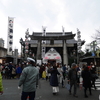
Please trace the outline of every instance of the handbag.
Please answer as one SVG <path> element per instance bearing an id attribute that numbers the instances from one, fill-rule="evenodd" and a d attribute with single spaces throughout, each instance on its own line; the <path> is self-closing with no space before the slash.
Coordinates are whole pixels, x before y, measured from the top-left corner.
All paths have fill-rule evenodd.
<path id="1" fill-rule="evenodd" d="M 66 85 L 67 90 L 70 90 L 70 84 L 68 82 Z"/>
<path id="2" fill-rule="evenodd" d="M 46 78 L 46 71 L 43 71 L 42 76 L 42 78 Z"/>
<path id="3" fill-rule="evenodd" d="M 98 79 L 99 78 L 97 74 L 92 74 L 92 77 L 96 79 Z"/>
<path id="4" fill-rule="evenodd" d="M 52 87 L 53 91 L 53 93 L 55 93 L 59 92 L 59 88 L 57 87 Z"/>

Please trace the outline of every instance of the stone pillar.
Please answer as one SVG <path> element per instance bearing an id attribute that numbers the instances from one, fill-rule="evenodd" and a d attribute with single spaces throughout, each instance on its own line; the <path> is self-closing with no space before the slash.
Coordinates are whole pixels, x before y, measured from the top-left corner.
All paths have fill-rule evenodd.
<path id="1" fill-rule="evenodd" d="M 41 40 L 38 40 L 37 49 L 37 53 L 36 60 L 37 64 L 39 60 L 40 63 L 41 59 Z"/>
<path id="2" fill-rule="evenodd" d="M 68 58 L 66 46 L 66 40 L 63 40 L 63 64 L 69 65 L 68 64 Z"/>

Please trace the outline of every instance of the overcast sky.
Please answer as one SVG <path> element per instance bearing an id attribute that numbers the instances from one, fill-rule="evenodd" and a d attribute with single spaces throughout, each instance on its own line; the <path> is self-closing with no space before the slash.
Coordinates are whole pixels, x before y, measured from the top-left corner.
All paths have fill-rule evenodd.
<path id="1" fill-rule="evenodd" d="M 20 45 L 19 40 L 22 36 L 23 40 L 25 37 L 25 32 L 27 28 L 29 28 L 29 32 L 31 35 L 33 31 L 36 32 L 42 32 L 42 26 L 47 27 L 46 30 L 48 32 L 62 32 L 62 26 L 64 27 L 66 32 L 73 32 L 73 34 L 77 32 L 77 27 L 81 32 L 82 40 L 84 40 L 87 42 L 84 44 L 90 43 L 92 40 L 91 36 L 95 33 L 96 33 L 95 29 L 96 30 L 100 29 L 100 0 L 0 0 L 0 38 L 3 38 L 5 41 L 5 47 L 7 48 L 8 21 L 8 16 L 10 17 L 14 17 L 14 25 L 13 40 L 14 44 L 13 45 L 13 49 L 15 49 L 15 48 L 20 50 Z"/>

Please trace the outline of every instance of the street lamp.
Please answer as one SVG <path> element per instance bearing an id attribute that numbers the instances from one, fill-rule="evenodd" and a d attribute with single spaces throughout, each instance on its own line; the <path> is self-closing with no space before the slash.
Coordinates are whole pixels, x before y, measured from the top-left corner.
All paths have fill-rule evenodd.
<path id="1" fill-rule="evenodd" d="M 95 50 L 97 45 L 97 41 L 95 40 L 96 41 L 92 41 L 90 44 L 91 48 L 93 49 L 92 56 L 94 56 L 94 65 L 96 65 L 96 60 L 95 56 L 96 58 L 95 54 Z"/>

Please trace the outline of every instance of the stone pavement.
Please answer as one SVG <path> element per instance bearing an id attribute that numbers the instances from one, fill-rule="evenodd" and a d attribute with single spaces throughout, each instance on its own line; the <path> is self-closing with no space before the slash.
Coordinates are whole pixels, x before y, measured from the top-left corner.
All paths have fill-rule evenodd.
<path id="1" fill-rule="evenodd" d="M 99 99 L 100 90 L 92 90 L 92 94 L 93 94 L 92 96 L 88 95 L 89 96 L 88 98 L 84 98 L 84 94 L 83 89 L 81 90 L 78 88 L 77 92 L 78 98 L 76 98 L 71 95 L 69 95 L 69 93 L 67 89 L 66 88 L 62 88 L 60 85 L 60 91 L 57 95 L 53 95 L 52 92 L 52 87 L 50 86 L 48 81 L 44 80 L 41 79 L 40 82 L 40 88 L 37 88 L 36 97 L 36 99 L 34 100 L 74 100 L 72 99 L 79 100 L 87 100 L 85 99 L 90 100 L 99 100 L 98 97 Z M 18 81 L 17 79 L 13 79 L 9 80 L 10 79 L 6 80 L 8 79 L 3 79 L 4 93 L 3 95 L 0 95 L 0 100 L 20 100 L 21 94 L 21 90 L 19 90 L 17 89 L 18 85 Z M 89 93 L 90 92 L 86 93 L 89 94 Z"/>

